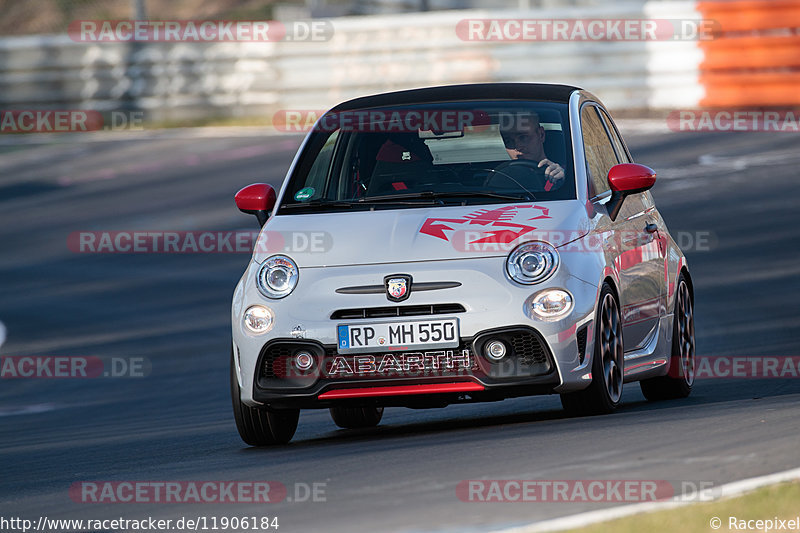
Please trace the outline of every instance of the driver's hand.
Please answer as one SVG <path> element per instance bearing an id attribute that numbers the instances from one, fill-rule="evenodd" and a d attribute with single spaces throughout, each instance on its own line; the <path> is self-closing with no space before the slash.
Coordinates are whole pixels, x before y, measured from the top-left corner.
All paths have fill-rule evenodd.
<path id="1" fill-rule="evenodd" d="M 524 154 L 520 151 L 514 148 L 506 148 L 506 150 L 509 155 L 513 160 L 520 159 Z"/>
<path id="2" fill-rule="evenodd" d="M 555 185 L 561 182 L 565 177 L 565 173 L 564 168 L 559 165 L 559 164 L 549 160 L 550 159 L 545 158 L 539 162 L 538 167 L 540 168 L 546 164 L 545 175 L 551 183 Z"/>

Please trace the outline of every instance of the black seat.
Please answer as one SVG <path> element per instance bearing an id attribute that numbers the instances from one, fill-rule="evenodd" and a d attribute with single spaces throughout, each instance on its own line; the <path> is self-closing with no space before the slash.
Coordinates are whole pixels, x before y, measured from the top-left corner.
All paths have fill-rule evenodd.
<path id="1" fill-rule="evenodd" d="M 418 137 L 415 132 L 411 134 L 393 134 L 379 149 L 375 156 L 376 162 L 368 185 L 367 196 L 372 196 L 396 193 L 411 189 L 414 185 L 432 166 L 432 157 L 427 147 Z"/>

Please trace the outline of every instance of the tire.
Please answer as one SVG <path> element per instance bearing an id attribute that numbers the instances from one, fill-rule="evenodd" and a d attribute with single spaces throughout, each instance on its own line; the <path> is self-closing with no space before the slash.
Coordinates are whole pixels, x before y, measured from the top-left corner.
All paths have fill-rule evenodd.
<path id="1" fill-rule="evenodd" d="M 361 408 L 355 407 L 330 407 L 330 413 L 334 422 L 338 427 L 346 429 L 353 429 L 375 427 L 380 423 L 384 409 L 383 407 L 365 407 Z"/>
<path id="2" fill-rule="evenodd" d="M 231 354 L 230 379 L 231 394 L 235 423 L 240 436 L 245 443 L 252 446 L 266 446 L 284 444 L 288 443 L 294 435 L 298 424 L 299 416 L 299 409 L 275 411 L 250 407 L 241 402 L 240 389 L 237 378 L 235 362 L 233 354 Z"/>
<path id="3" fill-rule="evenodd" d="M 592 382 L 586 389 L 576 392 L 561 394 L 561 404 L 567 412 L 574 415 L 589 415 L 608 414 L 614 412 L 620 403 L 623 383 L 623 357 L 624 347 L 622 337 L 622 328 L 619 304 L 609 283 L 604 283 L 600 293 L 595 324 L 595 339 L 592 366 Z"/>
<path id="4" fill-rule="evenodd" d="M 647 400 L 654 401 L 683 398 L 688 397 L 691 392 L 694 381 L 696 364 L 695 355 L 695 339 L 693 313 L 693 301 L 683 274 L 678 277 L 674 314 L 673 319 L 673 334 L 671 347 L 670 368 L 668 375 L 640 381 L 641 391 Z"/>

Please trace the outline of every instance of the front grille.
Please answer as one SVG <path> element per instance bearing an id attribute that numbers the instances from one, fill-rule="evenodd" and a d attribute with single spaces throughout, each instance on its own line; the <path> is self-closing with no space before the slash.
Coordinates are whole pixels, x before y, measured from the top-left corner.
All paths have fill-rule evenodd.
<path id="1" fill-rule="evenodd" d="M 552 372 L 554 364 L 550 350 L 545 340 L 538 331 L 530 327 L 512 326 L 513 327 L 499 328 L 485 331 L 476 336 L 473 342 L 473 351 L 479 355 L 483 369 L 489 377 L 498 378 L 515 378 L 539 376 L 543 376 Z M 508 349 L 507 355 L 498 362 L 492 361 L 487 354 L 487 346 L 494 341 L 501 341 Z"/>
<path id="2" fill-rule="evenodd" d="M 530 331 L 518 330 L 513 332 L 509 336 L 509 340 L 511 344 L 513 353 L 526 365 L 545 364 L 549 363 L 546 350 L 539 336 Z"/>
<path id="3" fill-rule="evenodd" d="M 304 379 L 308 377 L 308 373 L 295 368 L 292 362 L 292 358 L 297 352 L 301 350 L 310 352 L 313 356 L 319 360 L 323 354 L 323 348 L 319 344 L 303 340 L 287 341 L 280 340 L 275 342 L 270 343 L 262 349 L 260 357 L 260 374 L 262 379 L 293 379 L 297 378 Z"/>
<path id="4" fill-rule="evenodd" d="M 398 317 L 434 315 L 464 313 L 466 309 L 460 304 L 432 304 L 430 305 L 417 305 L 395 306 L 364 308 L 342 309 L 334 311 L 331 315 L 331 320 Z"/>
<path id="5" fill-rule="evenodd" d="M 439 354 L 443 352 L 450 352 L 461 355 L 466 352 L 469 356 L 471 363 L 469 369 L 461 367 L 454 369 L 447 369 L 441 366 L 437 368 L 426 367 L 425 369 L 415 368 L 409 371 L 397 370 L 391 370 L 387 372 L 377 372 L 372 373 L 331 375 L 329 373 L 335 358 L 339 357 L 352 358 L 353 354 L 341 356 L 338 352 L 336 346 L 326 346 L 324 359 L 321 364 L 324 378 L 338 381 L 345 380 L 381 379 L 390 378 L 398 379 L 409 378 L 420 378 L 450 376 L 460 376 L 473 374 L 479 371 L 480 367 L 475 356 L 472 352 L 470 341 L 463 342 L 456 348 L 426 350 L 422 349 L 411 351 L 399 351 L 389 352 L 385 350 L 379 350 L 365 354 L 355 354 L 355 356 L 370 356 L 375 357 L 375 362 L 380 363 L 385 356 L 403 357 L 407 354 L 415 355 L 422 354 Z"/>
<path id="6" fill-rule="evenodd" d="M 458 348 L 438 349 L 429 352 L 422 350 L 411 352 L 390 352 L 379 350 L 369 354 L 355 354 L 359 356 L 367 355 L 375 357 L 377 363 L 385 356 L 403 356 L 407 353 L 414 355 L 433 353 L 438 354 L 445 351 L 463 355 L 465 351 L 470 356 L 471 364 L 469 369 L 461 367 L 454 370 L 449 370 L 441 366 L 421 368 L 415 368 L 411 372 L 399 370 L 384 372 L 329 375 L 335 358 L 340 357 L 336 347 L 329 345 L 324 346 L 315 345 L 315 350 L 310 350 L 317 358 L 317 364 L 312 372 L 305 374 L 292 367 L 291 358 L 300 348 L 307 349 L 306 345 L 295 343 L 291 341 L 278 341 L 266 347 L 262 353 L 260 375 L 261 380 L 271 380 L 270 386 L 275 386 L 278 381 L 285 386 L 305 386 L 310 385 L 309 379 L 316 380 L 318 377 L 337 380 L 395 378 L 419 378 L 471 374 L 481 369 L 471 351 L 471 344 L 467 341 L 461 343 Z M 353 367 L 352 354 L 343 356 Z"/>
<path id="7" fill-rule="evenodd" d="M 473 339 L 463 338 L 457 348 L 427 350 L 421 347 L 410 351 L 392 351 L 377 349 L 369 354 L 338 354 L 336 345 L 323 345 L 315 341 L 304 339 L 276 339 L 262 348 L 259 361 L 259 385 L 263 388 L 303 388 L 311 386 L 318 379 L 346 380 L 372 378 L 420 378 L 459 375 L 484 375 L 489 378 L 514 378 L 540 376 L 550 373 L 553 368 L 552 357 L 545 341 L 536 330 L 526 327 L 512 327 L 485 331 Z M 502 364 L 494 364 L 483 356 L 486 343 L 493 339 L 501 340 L 509 349 L 508 361 L 504 360 Z M 307 350 L 316 358 L 316 363 L 309 371 L 301 371 L 294 366 L 293 359 L 298 350 Z M 361 362 L 356 363 L 355 358 L 363 355 L 373 356 L 377 366 L 376 370 L 355 370 Z M 470 356 L 469 368 L 459 365 L 459 356 Z M 419 365 L 419 355 L 423 357 L 423 366 Z M 449 363 L 439 357 L 451 358 Z M 411 362 L 405 357 L 415 357 Z"/>
<path id="8" fill-rule="evenodd" d="M 287 344 L 277 343 L 270 346 L 265 352 L 263 359 L 262 375 L 266 378 L 270 379 L 286 375 L 286 363 L 293 354 L 295 348 Z"/>
<path id="9" fill-rule="evenodd" d="M 576 336 L 578 351 L 579 361 L 581 364 L 584 362 L 586 349 L 588 325 L 585 325 L 577 331 Z"/>

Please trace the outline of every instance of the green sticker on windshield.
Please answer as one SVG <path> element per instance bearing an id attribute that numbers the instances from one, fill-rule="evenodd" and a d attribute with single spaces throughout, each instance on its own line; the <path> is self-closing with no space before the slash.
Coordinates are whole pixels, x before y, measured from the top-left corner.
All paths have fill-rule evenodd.
<path id="1" fill-rule="evenodd" d="M 300 190 L 295 194 L 294 198 L 298 201 L 302 201 L 307 200 L 311 198 L 315 192 L 315 189 L 312 187 L 307 187 Z"/>

